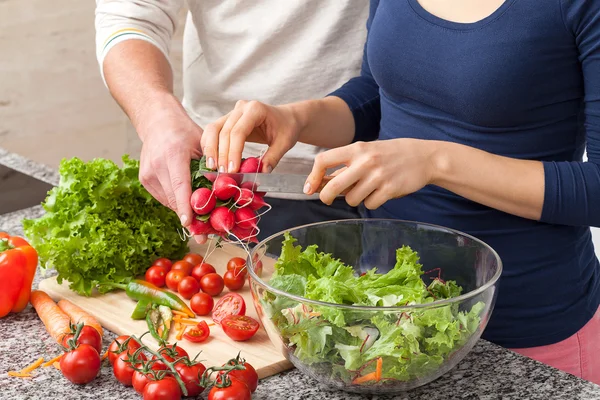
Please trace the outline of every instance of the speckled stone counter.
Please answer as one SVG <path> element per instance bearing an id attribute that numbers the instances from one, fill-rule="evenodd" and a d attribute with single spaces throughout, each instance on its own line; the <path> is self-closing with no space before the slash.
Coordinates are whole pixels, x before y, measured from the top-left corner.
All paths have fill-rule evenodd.
<path id="1" fill-rule="evenodd" d="M 326 400 L 393 399 L 400 400 L 501 399 L 505 400 L 550 399 L 578 400 L 600 399 L 600 387 L 516 354 L 485 341 L 480 340 L 472 352 L 454 369 L 429 385 L 409 392 L 392 396 L 363 396 L 340 392 L 325 391 L 314 381 L 293 370 L 262 380 L 252 399 L 279 400 L 296 400 L 307 399 Z M 46 332 L 44 326 L 29 305 L 23 312 L 0 319 L 0 399 L 142 399 L 132 388 L 126 388 L 117 383 L 107 362 L 103 364 L 101 375 L 90 384 L 83 386 L 71 385 L 55 368 L 41 368 L 35 371 L 31 380 L 7 377 L 7 371 L 20 369 L 41 357 L 47 360 L 57 355 L 59 349 Z M 55 171 L 0 149 L 0 162 L 48 182 L 56 184 L 59 179 Z M 39 206 L 0 216 L 0 229 L 14 235 L 22 235 L 21 219 L 39 217 L 44 211 Z M 116 335 L 105 330 L 102 346 L 106 347 Z M 38 272 L 34 283 L 35 287 L 43 276 Z"/>

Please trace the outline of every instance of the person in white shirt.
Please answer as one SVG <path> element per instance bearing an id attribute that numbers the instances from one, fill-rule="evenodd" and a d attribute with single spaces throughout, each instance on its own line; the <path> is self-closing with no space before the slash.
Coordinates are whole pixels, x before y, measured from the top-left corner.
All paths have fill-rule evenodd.
<path id="1" fill-rule="evenodd" d="M 193 214 L 190 204 L 191 189 L 189 165 L 191 159 L 201 157 L 200 144 L 203 127 L 232 110 L 239 99 L 254 99 L 271 104 L 287 104 L 303 99 L 323 97 L 359 73 L 365 40 L 369 0 L 189 0 L 183 40 L 183 102 L 173 95 L 173 78 L 169 55 L 172 36 L 178 25 L 178 17 L 185 0 L 97 0 L 95 24 L 97 57 L 103 79 L 110 92 L 129 118 L 143 143 L 140 158 L 140 179 L 145 188 L 158 200 L 178 213 L 183 226 L 189 226 Z M 358 211 L 339 198 L 331 207 L 321 203 L 317 196 L 268 194 L 273 209 L 261 221 L 259 239 L 285 229 L 318 221 L 359 217 Z M 323 149 L 299 143 L 277 164 L 276 171 L 282 173 L 307 174 L 311 171 L 315 155 Z M 247 143 L 243 157 L 259 156 L 266 146 Z M 271 169 L 266 158 L 264 172 Z M 216 168 L 227 170 L 227 166 L 212 165 Z M 207 239 L 203 236 L 195 238 L 202 243 Z"/>

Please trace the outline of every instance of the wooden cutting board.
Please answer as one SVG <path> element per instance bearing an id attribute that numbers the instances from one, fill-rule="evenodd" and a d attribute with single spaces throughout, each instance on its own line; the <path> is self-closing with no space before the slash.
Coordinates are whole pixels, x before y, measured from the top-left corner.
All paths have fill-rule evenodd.
<path id="1" fill-rule="evenodd" d="M 204 343 L 192 343 L 185 340 L 178 341 L 178 345 L 185 349 L 191 357 L 202 351 L 198 359 L 205 360 L 205 365 L 221 365 L 241 352 L 241 354 L 256 370 L 261 379 L 292 368 L 292 364 L 286 359 L 278 348 L 282 344 L 273 345 L 262 325 L 256 335 L 247 342 L 235 342 L 226 335 L 218 325 L 210 326 L 211 336 Z M 45 292 L 56 301 L 63 299 L 67 299 L 95 317 L 103 327 L 119 335 L 134 335 L 138 337 L 148 330 L 146 322 L 133 320 L 129 317 L 137 303 L 120 290 L 102 295 L 96 294 L 89 297 L 81 296 L 70 290 L 66 281 L 60 286 L 54 277 L 40 281 L 39 289 Z M 207 261 L 214 266 L 218 273 L 222 275 L 226 269 L 226 264 L 229 259 L 236 256 L 246 258 L 245 252 L 237 246 L 225 245 L 211 253 Z M 246 315 L 250 316 L 260 322 L 255 309 L 248 282 L 243 289 L 237 292 L 244 297 L 247 306 Z M 190 250 L 201 255 L 206 255 L 206 245 L 202 246 L 198 245 L 194 242 L 190 242 Z M 143 339 L 144 344 L 155 350 L 158 348 L 158 342 L 148 334 Z M 212 319 L 208 316 L 195 318 L 212 324 Z M 169 343 L 175 342 L 175 331 L 169 335 Z M 221 295 L 229 292 L 226 287 Z M 214 298 L 216 303 L 221 296 Z"/>

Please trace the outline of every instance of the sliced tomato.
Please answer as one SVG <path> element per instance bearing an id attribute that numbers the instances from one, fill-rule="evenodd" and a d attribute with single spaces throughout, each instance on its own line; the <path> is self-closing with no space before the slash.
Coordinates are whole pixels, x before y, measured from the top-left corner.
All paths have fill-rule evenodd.
<path id="1" fill-rule="evenodd" d="M 244 341 L 248 340 L 255 335 L 259 328 L 259 323 L 252 318 L 244 315 L 230 315 L 221 320 L 221 326 L 224 332 L 232 339 L 236 341 Z"/>
<path id="2" fill-rule="evenodd" d="M 236 293 L 227 293 L 218 301 L 213 310 L 212 315 L 213 321 L 218 324 L 226 317 L 230 315 L 245 315 L 246 309 L 246 305 L 244 300 L 242 296 Z"/>
<path id="3" fill-rule="evenodd" d="M 191 342 L 197 343 L 202 342 L 206 340 L 210 334 L 210 329 L 205 321 L 200 321 L 193 329 L 187 330 L 182 337 Z"/>

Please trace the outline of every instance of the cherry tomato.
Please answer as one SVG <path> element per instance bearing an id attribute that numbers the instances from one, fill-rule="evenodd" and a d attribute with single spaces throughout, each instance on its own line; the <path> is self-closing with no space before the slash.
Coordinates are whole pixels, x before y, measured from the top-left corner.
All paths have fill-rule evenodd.
<path id="1" fill-rule="evenodd" d="M 159 266 L 164 268 L 166 272 L 170 271 L 172 266 L 172 261 L 166 258 L 159 258 L 151 265 L 154 266 Z"/>
<path id="2" fill-rule="evenodd" d="M 113 373 L 117 380 L 121 383 L 126 386 L 132 386 L 133 373 L 136 371 L 132 368 L 132 364 L 126 361 L 130 357 L 125 354 L 120 354 L 116 360 L 113 365 Z M 138 359 L 146 360 L 146 356 L 140 353 Z"/>
<path id="3" fill-rule="evenodd" d="M 233 370 L 229 372 L 228 376 L 236 379 L 246 384 L 252 393 L 256 391 L 258 384 L 258 375 L 256 371 L 253 366 L 246 362 L 244 362 L 243 365 L 246 368 L 243 370 Z M 233 361 L 230 365 L 234 365 Z"/>
<path id="4" fill-rule="evenodd" d="M 185 276 L 189 276 L 191 273 L 193 269 L 194 265 L 187 261 L 181 260 L 174 263 L 171 269 L 171 271 L 180 270 L 184 272 Z"/>
<path id="5" fill-rule="evenodd" d="M 246 262 L 243 258 L 239 257 L 233 257 L 228 261 L 227 265 L 227 269 L 228 271 L 232 270 L 236 272 L 236 275 L 240 273 L 246 276 L 247 273 Z"/>
<path id="6" fill-rule="evenodd" d="M 210 314 L 213 309 L 214 305 L 214 301 L 212 297 L 206 293 L 197 293 L 192 296 L 190 302 L 190 306 L 193 312 L 200 316 L 205 316 Z"/>
<path id="7" fill-rule="evenodd" d="M 132 378 L 132 385 L 134 389 L 137 393 L 142 394 L 145 387 L 150 380 L 151 374 L 145 374 L 139 371 L 134 371 Z"/>
<path id="8" fill-rule="evenodd" d="M 251 393 L 250 389 L 246 385 L 246 384 L 230 376 L 231 385 L 229 386 L 221 388 L 214 386 L 210 391 L 208 396 L 208 400 L 251 400 Z"/>
<path id="9" fill-rule="evenodd" d="M 174 291 L 177 291 L 178 285 L 181 280 L 186 277 L 186 275 L 184 271 L 180 270 L 172 270 L 167 273 L 166 278 L 166 284 L 168 288 Z"/>
<path id="10" fill-rule="evenodd" d="M 187 330 L 182 337 L 191 342 L 197 343 L 202 342 L 206 340 L 210 334 L 210 329 L 205 321 L 200 321 L 194 328 Z"/>
<path id="11" fill-rule="evenodd" d="M 102 339 L 98 331 L 94 328 L 88 325 L 84 325 L 77 340 L 77 344 L 87 344 L 93 347 L 100 355 L 102 348 Z M 67 342 L 75 336 L 73 334 L 69 334 L 64 336 L 62 342 L 62 346 L 69 349 L 69 343 Z"/>
<path id="12" fill-rule="evenodd" d="M 201 263 L 204 259 L 201 255 L 194 253 L 189 253 L 185 256 L 184 256 L 183 260 L 188 262 L 194 266 L 195 266 Z"/>
<path id="13" fill-rule="evenodd" d="M 202 375 L 207 368 L 201 363 L 197 363 L 189 365 L 182 363 L 175 364 L 175 368 L 183 382 L 188 392 L 187 397 L 193 397 L 197 396 L 204 391 L 204 387 L 200 386 L 199 385 Z"/>
<path id="14" fill-rule="evenodd" d="M 158 353 L 169 362 L 173 362 L 174 360 L 185 356 L 189 357 L 188 353 L 182 348 L 178 346 L 171 344 L 172 345 L 162 346 L 158 349 Z M 166 369 L 165 365 L 162 361 L 158 360 L 154 364 L 153 369 Z M 152 359 L 157 359 L 154 355 Z"/>
<path id="15" fill-rule="evenodd" d="M 209 273 L 201 278 L 200 282 L 200 286 L 202 291 L 212 296 L 218 296 L 222 291 L 224 287 L 224 283 L 223 279 L 219 274 L 215 273 Z"/>
<path id="16" fill-rule="evenodd" d="M 240 272 L 236 273 L 236 271 L 232 270 L 228 270 L 224 275 L 224 283 L 227 288 L 232 291 L 236 291 L 242 289 L 245 283 L 245 275 Z"/>
<path id="17" fill-rule="evenodd" d="M 66 352 L 60 360 L 60 366 L 62 374 L 71 382 L 75 384 L 85 384 L 91 382 L 99 373 L 101 365 L 101 358 L 95 348 L 87 344 L 82 344 L 73 350 Z"/>
<path id="18" fill-rule="evenodd" d="M 184 298 L 189 300 L 194 295 L 200 291 L 200 285 L 195 278 L 191 276 L 187 276 L 179 282 L 177 290 L 180 295 Z"/>
<path id="19" fill-rule="evenodd" d="M 117 353 L 119 346 L 129 339 L 131 339 L 127 343 L 127 349 L 124 349 L 120 354 L 124 352 L 130 355 L 134 354 L 136 350 L 142 346 L 138 342 L 129 336 L 123 335 L 118 337 L 109 345 L 108 352 L 108 358 L 111 364 L 113 364 L 117 358 L 118 354 Z"/>
<path id="20" fill-rule="evenodd" d="M 203 276 L 208 274 L 211 273 L 216 273 L 216 271 L 214 267 L 210 264 L 206 263 L 203 263 L 196 265 L 192 271 L 191 275 L 199 281 L 201 280 Z"/>
<path id="21" fill-rule="evenodd" d="M 212 314 L 212 318 L 215 323 L 220 324 L 222 320 L 226 317 L 230 315 L 245 315 L 246 309 L 246 305 L 244 299 L 239 294 L 235 293 L 227 293 L 217 302 L 213 310 Z"/>
<path id="22" fill-rule="evenodd" d="M 162 379 L 149 381 L 146 385 L 143 391 L 143 400 L 180 400 L 182 395 L 181 389 L 178 382 L 172 376 L 167 376 Z"/>
<path id="23" fill-rule="evenodd" d="M 246 341 L 255 335 L 259 328 L 259 323 L 252 318 L 244 315 L 231 315 L 224 318 L 221 322 L 222 329 L 230 338 L 236 341 Z"/>
<path id="24" fill-rule="evenodd" d="M 165 268 L 157 265 L 154 265 L 147 270 L 145 274 L 145 280 L 150 283 L 158 287 L 162 287 L 165 286 L 166 276 L 168 272 Z"/>

